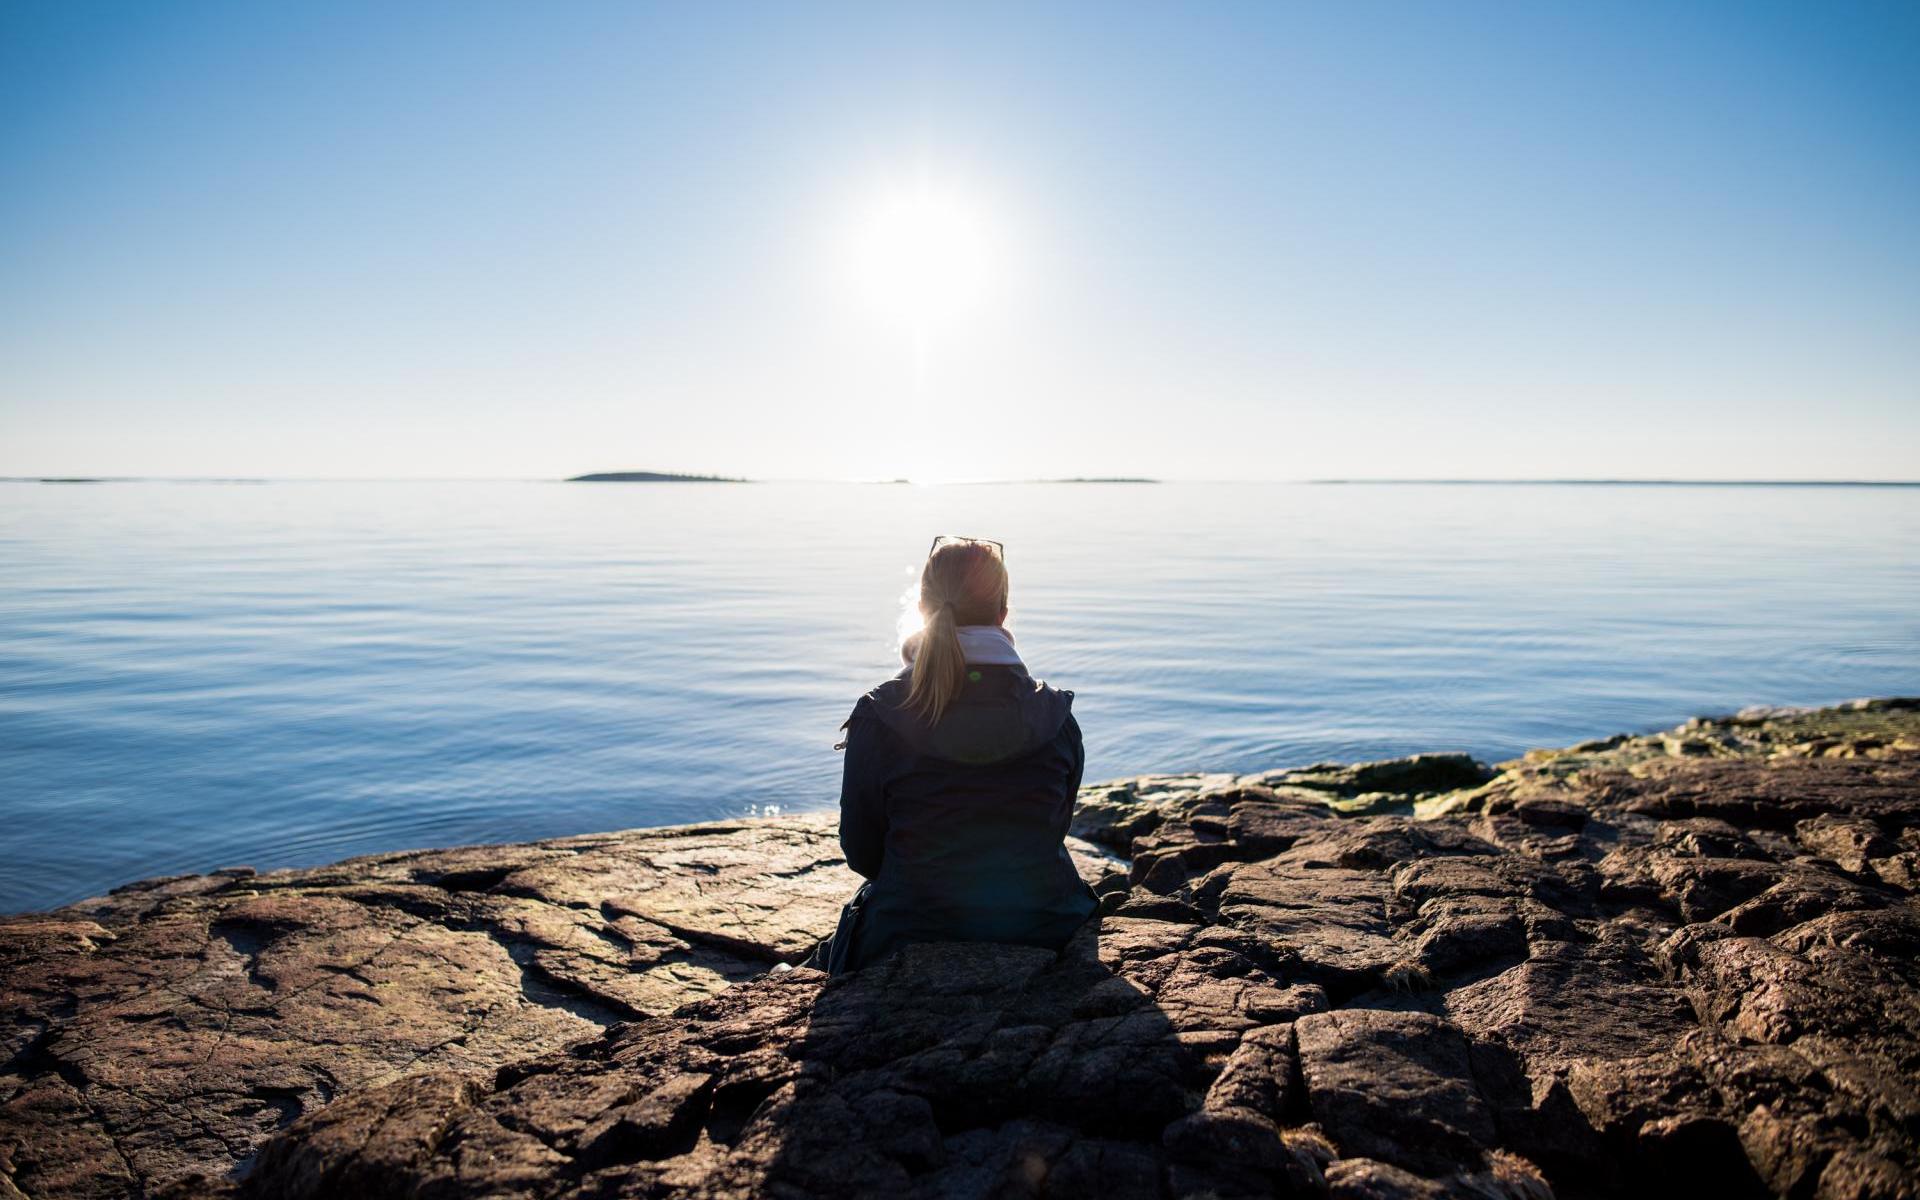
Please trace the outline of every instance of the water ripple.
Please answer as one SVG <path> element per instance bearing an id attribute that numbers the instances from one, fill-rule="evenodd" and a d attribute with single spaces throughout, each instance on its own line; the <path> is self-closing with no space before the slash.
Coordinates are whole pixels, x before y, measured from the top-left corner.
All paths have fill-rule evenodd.
<path id="1" fill-rule="evenodd" d="M 1895 489 L 1531 489 L 1471 488 L 1321 488 L 1287 485 L 886 488 L 834 485 L 568 487 L 524 484 L 275 485 L 239 490 L 134 484 L 83 490 L 0 483 L 0 779 L 10 853 L 0 911 L 56 905 L 142 876 L 246 863 L 263 869 L 407 847 L 548 836 L 835 803 L 837 729 L 858 693 L 896 669 L 893 630 L 917 555 L 935 532 L 987 532 L 1008 542 L 1019 642 L 1038 672 L 1075 689 L 1093 778 L 1163 770 L 1244 769 L 1455 748 L 1491 758 L 1756 702 L 1811 703 L 1920 690 L 1920 491 Z"/>

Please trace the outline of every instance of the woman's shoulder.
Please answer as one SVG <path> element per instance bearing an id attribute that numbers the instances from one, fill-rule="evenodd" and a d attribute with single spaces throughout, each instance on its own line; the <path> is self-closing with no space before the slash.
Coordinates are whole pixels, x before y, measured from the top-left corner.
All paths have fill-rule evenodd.
<path id="1" fill-rule="evenodd" d="M 871 731 L 858 736 L 895 742 L 911 750 L 964 761 L 997 761 L 1008 756 L 1007 747 L 1015 743 L 1027 751 L 1060 737 L 1073 744 L 1080 739 L 1080 728 L 1072 713 L 1073 692 L 1032 679 L 1023 668 L 983 664 L 971 671 L 975 684 L 988 675 L 982 691 L 955 705 L 937 727 L 929 724 L 907 704 L 912 680 L 908 670 L 874 687 L 858 699 L 844 727 L 851 732 L 856 727 Z M 988 756 L 980 747 L 988 743 L 998 751 Z"/>
<path id="2" fill-rule="evenodd" d="M 1076 693 L 1033 677 L 1022 667 L 989 666 L 974 669 L 976 680 L 983 671 L 1002 673 L 1009 677 L 1009 682 L 1018 684 L 1004 693 L 1019 697 L 1027 694 L 1069 709 Z M 867 690 L 856 701 L 854 711 L 859 716 L 863 708 L 880 709 L 904 709 L 911 687 L 911 667 L 905 667 L 897 674 Z"/>
<path id="3" fill-rule="evenodd" d="M 911 667 L 903 667 L 900 672 L 868 689 L 860 698 L 859 702 L 887 706 L 897 706 L 904 703 L 911 686 Z"/>
<path id="4" fill-rule="evenodd" d="M 904 708 L 910 687 L 910 677 L 908 671 L 903 669 L 901 673 L 870 688 L 857 698 L 848 719 L 849 723 L 862 719 L 883 719 L 886 714 L 898 712 Z"/>

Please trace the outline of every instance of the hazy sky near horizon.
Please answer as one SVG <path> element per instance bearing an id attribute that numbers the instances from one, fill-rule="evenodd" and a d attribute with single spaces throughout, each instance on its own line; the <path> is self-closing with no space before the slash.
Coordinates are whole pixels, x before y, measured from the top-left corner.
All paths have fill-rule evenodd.
<path id="1" fill-rule="evenodd" d="M 1920 6 L 1911 3 L 1131 5 L 154 4 L 0 0 L 0 474 L 547 476 L 623 467 L 785 477 L 961 478 L 1127 473 L 1189 479 L 1391 476 L 1920 477 Z"/>

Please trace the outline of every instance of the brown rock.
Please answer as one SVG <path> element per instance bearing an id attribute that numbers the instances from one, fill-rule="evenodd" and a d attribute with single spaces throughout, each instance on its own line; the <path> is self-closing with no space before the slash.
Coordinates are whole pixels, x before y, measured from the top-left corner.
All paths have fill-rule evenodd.
<path id="1" fill-rule="evenodd" d="M 1372 985 L 1388 966 L 1400 960 L 1407 952 L 1392 939 L 1387 907 L 1390 884 L 1380 872 L 1301 862 L 1291 851 L 1273 860 L 1231 866 L 1210 883 L 1219 889 L 1218 917 L 1270 949 L 1286 967 L 1325 987 L 1347 995 Z"/>
<path id="2" fill-rule="evenodd" d="M 1310 1109 L 1344 1155 L 1382 1159 L 1428 1173 L 1477 1164 L 1497 1139 L 1490 1110 L 1474 1083 L 1467 1042 L 1458 1027 L 1425 1013 L 1348 1009 L 1302 1017 L 1294 1026 Z"/>
<path id="3" fill-rule="evenodd" d="M 1696 1026 L 1686 993 L 1661 977 L 1659 970 L 1631 947 L 1553 943 L 1540 947 L 1531 958 L 1491 978 L 1452 990 L 1442 1000 L 1447 1015 L 1475 1037 L 1494 1039 L 1518 1053 L 1533 1076 L 1544 1080 L 1580 1060 L 1628 1058 L 1651 1052 Z"/>
<path id="4" fill-rule="evenodd" d="M 1869 860 L 1890 855 L 1898 850 L 1897 843 L 1884 835 L 1877 824 L 1868 819 L 1829 812 L 1797 823 L 1794 837 L 1808 852 L 1830 860 L 1847 872 L 1858 873 L 1865 871 Z"/>
<path id="5" fill-rule="evenodd" d="M 55 914 L 0 920 L 0 1048 L 0 1147 L 15 1185 L 34 1196 L 131 1194 L 192 1170 L 221 1176 L 277 1128 L 336 1099 L 407 1075 L 437 1071 L 484 1072 L 724 988 L 809 945 L 802 930 L 827 926 L 856 882 L 841 864 L 831 822 L 819 818 L 590 836 L 537 844 L 376 856 L 323 868 L 258 875 L 245 870 L 143 883 Z"/>
<path id="6" fill-rule="evenodd" d="M 1920 1172 L 1920 903 L 1911 895 L 1920 846 L 1920 707 L 1877 702 L 1809 713 L 1761 712 L 1527 756 L 1488 780 L 1462 762 L 1147 778 L 1101 788 L 1090 831 L 1135 852 L 1130 865 L 1076 842 L 1075 861 L 1109 896 L 1065 953 L 1018 947 L 924 945 L 844 980 L 764 968 L 804 952 L 851 890 L 827 819 L 751 822 L 372 858 L 259 878 L 244 870 L 152 881 L 56 913 L 0 920 L 0 1197 L 767 1196 L 1256 1196 L 1913 1195 Z M 1409 791 L 1429 768 L 1457 772 L 1446 795 Z"/>

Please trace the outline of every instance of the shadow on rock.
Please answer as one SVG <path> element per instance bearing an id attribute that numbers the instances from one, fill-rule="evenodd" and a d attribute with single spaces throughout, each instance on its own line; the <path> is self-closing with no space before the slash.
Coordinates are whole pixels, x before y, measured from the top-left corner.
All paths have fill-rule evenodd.
<path id="1" fill-rule="evenodd" d="M 1075 1194 L 1159 1195 L 1159 1162 L 1150 1147 L 1165 1126 L 1186 1114 L 1194 1088 L 1204 1087 L 1205 1067 L 1151 998 L 1101 964 L 1097 923 L 1058 954 L 1031 948 L 978 945 L 919 946 L 821 989 L 797 1053 L 798 1076 L 758 1112 L 742 1144 L 740 1183 L 812 1195 L 974 1195 Z"/>
<path id="2" fill-rule="evenodd" d="M 917 945 L 861 973 L 830 981 L 808 969 L 768 976 L 663 1017 L 620 1027 L 571 1051 L 501 1070 L 489 1085 L 453 1075 L 424 1075 L 343 1099 L 268 1143 L 244 1182 L 197 1187 L 249 1197 L 395 1196 L 1100 1196 L 1105 1200 L 1178 1194 L 1259 1195 L 1323 1184 L 1324 1144 L 1310 1138 L 1292 1148 L 1279 1131 L 1294 1066 L 1288 1025 L 1259 1030 L 1245 1011 L 1249 987 L 1316 1008 L 1319 996 L 1274 988 L 1251 967 L 1189 944 L 1198 926 L 1110 918 L 1089 923 L 1064 952 L 974 944 Z M 1151 965 L 1187 1002 L 1172 1014 L 1153 1000 L 1154 982 L 1130 979 L 1115 966 Z M 1208 975 L 1207 961 L 1240 975 Z"/>

